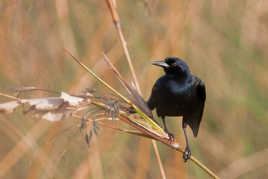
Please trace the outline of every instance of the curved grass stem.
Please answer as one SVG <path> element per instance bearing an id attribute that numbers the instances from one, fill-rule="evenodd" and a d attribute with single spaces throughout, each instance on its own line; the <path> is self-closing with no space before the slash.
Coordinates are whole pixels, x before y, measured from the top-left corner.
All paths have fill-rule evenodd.
<path id="1" fill-rule="evenodd" d="M 108 6 L 110 10 L 112 18 L 118 33 L 126 58 L 129 65 L 132 76 L 133 77 L 136 88 L 139 93 L 140 95 L 141 93 L 141 91 L 139 83 L 133 66 L 127 46 L 127 43 L 125 39 L 121 28 L 119 15 L 118 14 L 116 10 L 112 1 L 113 0 L 106 0 Z M 152 143 L 157 159 L 161 173 L 163 179 L 166 179 L 166 176 L 160 156 L 157 146 L 154 140 L 152 140 Z"/>

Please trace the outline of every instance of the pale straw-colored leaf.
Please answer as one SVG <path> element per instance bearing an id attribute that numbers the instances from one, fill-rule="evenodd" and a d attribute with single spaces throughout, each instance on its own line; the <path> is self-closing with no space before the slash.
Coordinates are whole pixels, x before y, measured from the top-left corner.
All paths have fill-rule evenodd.
<path id="1" fill-rule="evenodd" d="M 36 108 L 34 109 L 41 110 L 54 110 L 59 108 L 64 102 L 64 100 L 60 98 L 56 97 L 50 97 L 46 98 L 41 98 L 27 99 L 23 99 L 19 101 L 24 104 L 30 104 L 28 105 L 33 106 Z"/>
<path id="2" fill-rule="evenodd" d="M 70 95 L 64 92 L 61 92 L 61 96 L 60 97 L 65 101 L 63 102 L 67 102 L 70 106 L 75 106 L 79 105 L 83 100 L 84 102 L 84 98 L 73 96 Z"/>
<path id="3" fill-rule="evenodd" d="M 19 106 L 19 102 L 17 101 L 11 101 L 9 102 L 8 102 L 0 104 L 0 112 L 5 113 L 11 113 Z"/>
<path id="4" fill-rule="evenodd" d="M 40 117 L 43 119 L 53 122 L 61 120 L 64 118 L 64 114 L 62 113 L 55 113 L 50 112 L 46 113 Z"/>

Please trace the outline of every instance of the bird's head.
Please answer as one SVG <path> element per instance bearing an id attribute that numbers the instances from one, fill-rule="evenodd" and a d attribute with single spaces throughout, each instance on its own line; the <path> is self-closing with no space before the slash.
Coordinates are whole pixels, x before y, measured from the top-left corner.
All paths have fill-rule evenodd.
<path id="1" fill-rule="evenodd" d="M 162 67 L 168 76 L 169 75 L 179 76 L 181 77 L 186 76 L 191 73 L 190 72 L 188 65 L 182 60 L 176 57 L 167 57 L 165 60 L 161 61 L 156 61 L 151 64 Z"/>

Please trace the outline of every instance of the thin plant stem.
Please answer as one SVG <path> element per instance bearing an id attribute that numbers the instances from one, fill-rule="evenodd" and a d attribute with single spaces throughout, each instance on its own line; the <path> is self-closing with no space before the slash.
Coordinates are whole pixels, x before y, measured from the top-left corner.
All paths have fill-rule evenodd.
<path id="1" fill-rule="evenodd" d="M 198 166 L 202 169 L 212 177 L 215 179 L 221 179 L 209 169 L 207 167 L 194 157 L 192 155 L 190 159 L 192 161 Z"/>
<path id="2" fill-rule="evenodd" d="M 131 93 L 126 84 L 124 83 L 125 81 L 119 72 L 112 63 L 108 57 L 105 53 L 103 53 L 105 62 L 110 66 L 115 73 L 116 75 L 120 80 L 119 80 L 121 84 L 122 84 L 129 94 L 131 94 Z"/>
<path id="3" fill-rule="evenodd" d="M 152 144 L 155 152 L 158 163 L 162 177 L 164 179 L 166 179 L 166 175 L 164 169 L 160 156 L 158 148 L 155 140 L 152 140 Z"/>
<path id="4" fill-rule="evenodd" d="M 129 52 L 127 47 L 127 43 L 124 37 L 120 23 L 120 19 L 118 14 L 116 10 L 112 1 L 113 0 L 106 0 L 107 3 L 111 13 L 113 21 L 118 33 L 123 49 L 127 60 L 129 65 L 132 76 L 133 77 L 136 88 L 139 93 L 140 94 L 141 94 L 140 85 L 139 85 L 137 77 L 131 60 Z M 154 149 L 161 173 L 163 179 L 166 179 L 166 176 L 160 156 L 156 143 L 153 139 L 152 141 L 153 147 Z"/>
<path id="5" fill-rule="evenodd" d="M 113 21 L 119 36 L 122 46 L 125 55 L 130 68 L 131 73 L 134 80 L 135 85 L 138 92 L 141 94 L 140 86 L 138 82 L 138 81 L 130 56 L 127 46 L 127 43 L 124 37 L 120 23 L 120 19 L 118 14 L 114 6 L 114 2 L 113 4 L 112 0 L 106 0 L 107 3 L 111 13 Z"/>
<path id="6" fill-rule="evenodd" d="M 126 42 L 122 32 L 122 29 L 120 27 L 122 26 L 120 26 L 116 29 L 118 29 L 118 33 L 121 41 L 124 52 L 126 56 L 126 58 L 128 62 L 131 72 L 131 73 L 133 77 L 134 81 L 137 91 L 141 94 L 141 92 L 140 85 L 139 85 L 137 77 L 135 72 L 134 69 L 130 56 L 127 46 L 127 42 Z"/>
<path id="7" fill-rule="evenodd" d="M 16 100 L 20 100 L 21 99 L 14 96 L 9 95 L 2 93 L 0 93 L 0 96 L 6 97 L 12 99 Z"/>
<path id="8" fill-rule="evenodd" d="M 90 69 L 77 58 L 70 53 L 67 49 L 64 49 L 76 62 L 88 72 L 95 78 L 100 82 L 106 87 L 110 90 L 115 94 L 121 98 L 121 99 L 130 104 L 131 104 L 131 101 L 129 100 L 118 92 L 113 88 L 109 85 L 103 80 L 99 77 Z"/>

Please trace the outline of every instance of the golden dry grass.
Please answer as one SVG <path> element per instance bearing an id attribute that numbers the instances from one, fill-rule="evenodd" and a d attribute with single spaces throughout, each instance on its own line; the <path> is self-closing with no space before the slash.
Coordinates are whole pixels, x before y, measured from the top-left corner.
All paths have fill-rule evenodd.
<path id="1" fill-rule="evenodd" d="M 191 138 L 193 154 L 215 172 L 229 178 L 267 178 L 268 120 L 268 79 L 268 55 L 267 51 L 268 43 L 267 2 L 260 0 L 214 1 L 210 0 L 190 1 L 183 0 L 173 1 L 146 0 L 142 1 L 119 1 L 117 3 L 122 26 L 144 96 L 147 99 L 154 81 L 162 74 L 161 70 L 151 66 L 151 61 L 170 56 L 178 56 L 186 60 L 195 74 L 205 81 L 207 88 L 207 100 L 205 112 L 198 139 Z M 63 48 L 67 48 L 117 89 L 124 90 L 103 61 L 102 52 L 107 54 L 126 79 L 131 80 L 131 75 L 105 1 L 92 0 L 88 1 L 47 0 L 31 1 L 1 0 L 0 5 L 0 88 L 19 86 L 36 86 L 48 89 L 75 93 L 91 86 L 102 92 L 102 87 L 75 64 L 64 52 Z M 22 115 L 19 111 L 13 115 L 0 115 L 0 178 L 73 178 L 160 178 L 160 173 L 150 140 L 118 133 L 108 129 L 102 129 L 100 135 L 94 139 L 89 150 L 77 128 L 57 134 L 74 123 L 70 120 L 53 123 Z M 205 173 L 190 163 L 185 165 L 180 155 L 159 143 L 160 154 L 168 178 L 208 178 Z M 168 125 L 183 145 L 184 141 L 180 120 L 169 119 Z M 238 169 L 233 169 L 234 163 Z"/>

